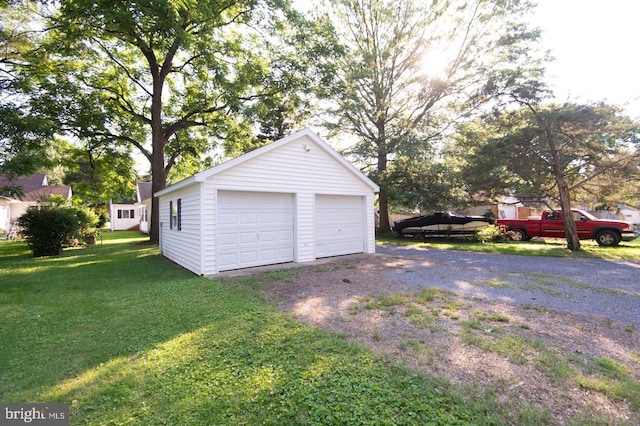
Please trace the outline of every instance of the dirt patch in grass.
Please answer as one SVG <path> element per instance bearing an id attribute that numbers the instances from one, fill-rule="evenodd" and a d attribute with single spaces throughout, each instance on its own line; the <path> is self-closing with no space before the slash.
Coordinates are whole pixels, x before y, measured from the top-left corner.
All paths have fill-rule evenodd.
<path id="1" fill-rule="evenodd" d="M 552 310 L 543 307 L 477 298 L 467 298 L 432 287 L 426 281 L 420 290 L 383 278 L 381 271 L 402 267 L 402 261 L 396 257 L 377 255 L 352 257 L 324 265 L 301 268 L 295 272 L 293 279 L 263 283 L 261 288 L 266 298 L 306 323 L 339 333 L 347 339 L 367 346 L 384 359 L 402 364 L 413 370 L 445 378 L 466 398 L 476 404 L 485 405 L 508 423 L 527 424 L 640 424 L 640 331 L 605 318 Z"/>

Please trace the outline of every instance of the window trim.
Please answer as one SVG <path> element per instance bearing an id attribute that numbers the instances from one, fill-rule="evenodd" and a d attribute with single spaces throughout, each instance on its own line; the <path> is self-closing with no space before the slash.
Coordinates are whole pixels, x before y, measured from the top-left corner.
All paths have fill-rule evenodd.
<path id="1" fill-rule="evenodd" d="M 174 203 L 174 200 L 170 200 L 169 205 L 170 214 L 169 215 L 169 219 L 170 229 L 175 229 L 179 231 L 182 229 L 182 225 L 181 221 L 182 217 L 182 207 L 181 198 L 178 198 Z"/>

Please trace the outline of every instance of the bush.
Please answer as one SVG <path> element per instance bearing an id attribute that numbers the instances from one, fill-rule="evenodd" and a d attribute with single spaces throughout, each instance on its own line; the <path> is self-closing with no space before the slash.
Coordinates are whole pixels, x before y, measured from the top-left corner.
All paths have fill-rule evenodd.
<path id="1" fill-rule="evenodd" d="M 475 238 L 483 243 L 488 243 L 486 242 L 494 241 L 500 239 L 501 235 L 499 226 L 495 225 L 489 225 L 484 228 L 480 230 L 475 233 Z"/>
<path id="2" fill-rule="evenodd" d="M 98 232 L 97 225 L 99 222 L 99 218 L 95 211 L 85 207 L 77 207 L 73 209 L 78 219 L 79 225 L 76 235 L 74 235 L 73 241 L 78 240 L 82 240 L 86 242 L 89 237 L 96 237 Z"/>
<path id="3" fill-rule="evenodd" d="M 71 208 L 44 206 L 40 207 L 34 206 L 27 209 L 26 213 L 19 217 L 18 224 L 22 229 L 22 234 L 25 236 L 27 243 L 31 249 L 34 257 L 49 256 L 59 255 L 62 251 L 63 244 L 72 239 L 80 228 L 80 222 L 76 210 Z"/>

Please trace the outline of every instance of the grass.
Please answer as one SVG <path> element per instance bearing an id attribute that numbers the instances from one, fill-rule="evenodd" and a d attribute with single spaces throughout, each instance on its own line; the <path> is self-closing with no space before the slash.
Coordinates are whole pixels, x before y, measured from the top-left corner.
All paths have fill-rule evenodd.
<path id="1" fill-rule="evenodd" d="M 90 424 L 265 424 L 279 425 L 438 424 L 445 425 L 486 423 L 484 412 L 450 391 L 446 382 L 434 380 L 381 360 L 363 348 L 349 343 L 336 335 L 300 324 L 257 297 L 252 289 L 262 281 L 287 279 L 287 271 L 225 281 L 198 278 L 159 257 L 155 246 L 135 244 L 140 238 L 136 233 L 106 234 L 102 245 L 67 251 L 59 257 L 34 259 L 21 241 L 0 241 L 0 374 L 0 402 L 54 402 L 71 404 L 71 425 Z M 380 304 L 393 306 L 393 299 Z"/>
<path id="2" fill-rule="evenodd" d="M 505 404 L 500 389 L 465 393 L 442 378 L 416 374 L 334 334 L 307 326 L 278 311 L 258 296 L 256 289 L 267 281 L 294 282 L 295 272 L 286 269 L 237 279 L 210 280 L 194 276 L 160 257 L 155 246 L 136 244 L 145 239 L 134 233 L 106 233 L 101 245 L 65 251 L 62 256 L 34 259 L 21 241 L 0 241 L 0 379 L 0 402 L 54 402 L 71 404 L 71 424 L 170 424 L 365 425 L 548 424 L 548 414 L 532 407 Z M 360 309 L 378 309 L 388 313 L 403 312 L 407 320 L 434 333 L 442 331 L 441 320 L 458 320 L 466 343 L 503 356 L 516 365 L 530 361 L 557 386 L 576 386 L 630 403 L 635 410 L 640 409 L 640 389 L 635 372 L 613 360 L 602 358 L 585 361 L 571 354 L 510 333 L 517 326 L 510 317 L 493 312 L 471 310 L 469 322 L 456 319 L 470 308 L 454 294 L 431 287 L 421 291 L 360 301 Z M 435 365 L 439 349 L 407 336 L 400 347 L 410 355 Z M 577 414 L 570 424 L 596 424 L 592 411 Z M 370 339 L 384 344 L 385 335 L 374 330 Z M 640 362 L 640 353 L 633 352 L 633 361 Z"/>
<path id="3" fill-rule="evenodd" d="M 507 360 L 513 366 L 530 365 L 545 376 L 550 383 L 558 390 L 580 388 L 589 392 L 598 393 L 611 400 L 627 403 L 634 412 L 640 411 L 640 383 L 633 363 L 640 363 L 640 352 L 631 352 L 631 367 L 612 359 L 579 356 L 562 348 L 535 338 L 522 336 L 518 331 L 530 329 L 527 325 L 514 322 L 512 318 L 502 313 L 475 309 L 470 305 L 464 302 L 454 293 L 431 287 L 392 296 L 382 296 L 364 301 L 368 309 L 376 309 L 388 312 L 389 305 L 394 307 L 393 313 L 402 312 L 408 323 L 434 333 L 450 329 L 450 339 L 458 339 L 466 345 L 481 349 L 486 354 L 495 354 Z M 503 420 L 510 417 L 513 424 L 532 425 L 552 423 L 547 412 L 539 407 L 520 406 L 517 390 L 495 389 L 501 397 L 499 407 L 493 405 L 490 385 L 474 400 L 475 408 L 483 407 L 486 412 L 502 413 L 497 416 Z M 437 367 L 438 346 L 432 346 L 427 339 L 421 341 L 413 338 L 405 338 L 399 345 L 405 359 L 421 359 L 424 364 Z M 586 406 L 566 420 L 569 425 L 634 424 L 632 420 L 626 423 L 600 412 L 599 408 Z M 446 314 L 451 310 L 458 313 L 463 318 L 456 322 L 457 326 L 443 326 L 444 317 L 459 319 Z M 461 389 L 464 400 L 471 400 L 476 389 Z M 384 344 L 382 333 L 374 331 L 374 341 Z M 523 306 L 527 309 L 539 310 L 542 315 L 546 310 L 533 306 Z M 505 396 L 511 392 L 510 400 Z"/>
<path id="4" fill-rule="evenodd" d="M 504 241 L 485 243 L 468 239 L 431 238 L 424 241 L 407 238 L 401 238 L 391 235 L 383 235 L 376 238 L 378 244 L 402 246 L 414 246 L 426 248 L 449 250 L 456 250 L 503 254 L 538 256 L 587 258 L 600 258 L 624 260 L 640 260 L 640 238 L 630 242 L 623 242 L 617 247 L 600 247 L 592 240 L 581 240 L 581 250 L 577 252 L 572 252 L 566 248 L 566 241 L 558 239 L 548 239 L 544 241 L 535 239 L 527 242 Z"/>

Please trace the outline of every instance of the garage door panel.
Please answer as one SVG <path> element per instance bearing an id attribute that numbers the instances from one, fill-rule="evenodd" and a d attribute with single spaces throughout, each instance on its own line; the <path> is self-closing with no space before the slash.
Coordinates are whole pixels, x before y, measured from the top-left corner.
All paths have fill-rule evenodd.
<path id="1" fill-rule="evenodd" d="M 237 243 L 238 239 L 236 234 L 225 234 L 219 236 L 218 241 L 219 246 L 221 247 L 238 244 Z"/>
<path id="2" fill-rule="evenodd" d="M 293 227 L 293 194 L 219 191 L 218 202 L 218 239 L 219 243 L 218 256 L 219 261 L 218 270 L 220 271 L 293 261 L 293 240 L 294 236 Z"/>
<path id="3" fill-rule="evenodd" d="M 271 213 L 268 212 L 260 214 L 259 219 L 258 218 L 259 223 L 264 224 L 270 225 L 274 224 L 278 222 L 278 215 L 274 212 Z"/>
<path id="4" fill-rule="evenodd" d="M 330 196 L 318 195 L 316 199 L 315 218 L 315 250 L 317 258 L 364 252 L 364 202 L 362 197 L 352 196 Z"/>
<path id="5" fill-rule="evenodd" d="M 237 225 L 237 218 L 235 214 L 231 214 L 219 213 L 218 216 L 218 220 L 219 226 L 232 225 Z"/>
<path id="6" fill-rule="evenodd" d="M 257 240 L 257 234 L 255 231 L 243 232 L 241 231 L 237 234 L 238 238 L 238 244 L 243 245 L 250 245 L 254 244 Z"/>
<path id="7" fill-rule="evenodd" d="M 254 225 L 257 221 L 258 214 L 256 213 L 239 213 L 238 218 L 238 225 L 243 226 L 250 226 Z"/>

